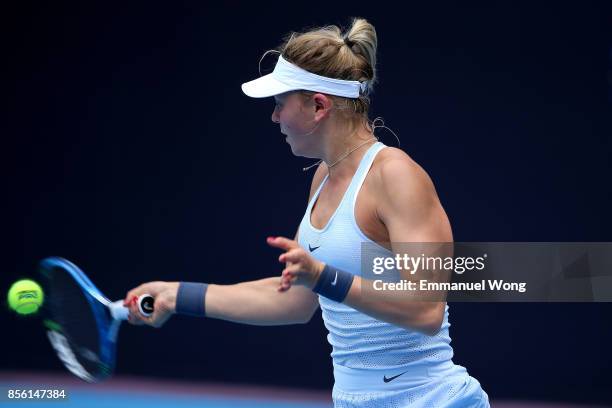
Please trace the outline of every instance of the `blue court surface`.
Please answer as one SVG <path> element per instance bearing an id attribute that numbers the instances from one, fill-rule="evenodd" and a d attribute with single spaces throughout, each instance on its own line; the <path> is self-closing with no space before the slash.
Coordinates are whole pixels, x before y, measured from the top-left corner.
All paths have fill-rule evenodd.
<path id="1" fill-rule="evenodd" d="M 9 407 L 24 408 L 59 407 L 76 407 L 97 408 L 101 407 L 124 408 L 242 408 L 250 407 L 285 408 L 332 408 L 331 391 L 312 391 L 231 384 L 233 385 L 188 382 L 168 381 L 119 376 L 98 384 L 89 384 L 66 374 L 51 373 L 47 374 L 36 373 L 0 372 L 0 408 Z M 64 390 L 67 395 L 66 400 L 10 400 L 6 394 L 12 389 L 26 390 L 47 389 Z M 491 406 L 495 408 L 605 408 L 600 406 L 554 402 L 502 401 L 491 401 Z"/>
<path id="2" fill-rule="evenodd" d="M 89 384 L 67 375 L 48 375 L 0 372 L 0 389 L 2 393 L 0 400 L 0 408 L 6 407 L 37 408 L 43 406 L 58 407 L 80 407 L 95 408 L 102 407 L 125 408 L 227 408 L 231 407 L 244 408 L 248 407 L 293 408 L 332 408 L 331 392 L 320 392 L 274 388 L 218 384 L 169 381 L 116 377 L 99 384 Z M 42 389 L 54 389 L 65 390 L 67 399 L 50 400 L 8 399 L 9 389 L 31 390 Z"/>

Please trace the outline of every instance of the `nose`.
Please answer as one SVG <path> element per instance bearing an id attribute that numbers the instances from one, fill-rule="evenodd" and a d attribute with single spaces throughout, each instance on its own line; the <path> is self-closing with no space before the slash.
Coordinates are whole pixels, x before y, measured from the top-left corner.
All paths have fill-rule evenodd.
<path id="1" fill-rule="evenodd" d="M 279 111 L 275 108 L 272 113 L 271 118 L 272 122 L 277 123 L 279 123 L 280 122 L 278 112 Z"/>

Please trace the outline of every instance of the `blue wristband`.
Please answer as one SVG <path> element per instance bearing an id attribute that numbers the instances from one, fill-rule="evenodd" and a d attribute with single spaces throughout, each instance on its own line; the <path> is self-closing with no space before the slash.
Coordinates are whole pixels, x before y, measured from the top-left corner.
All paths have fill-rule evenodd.
<path id="1" fill-rule="evenodd" d="M 199 317 L 206 317 L 205 308 L 205 298 L 208 284 L 191 282 L 180 282 L 177 294 L 175 310 L 177 314 L 181 314 Z"/>
<path id="2" fill-rule="evenodd" d="M 348 272 L 340 270 L 330 265 L 326 264 L 320 275 L 318 280 L 313 289 L 313 292 L 317 293 L 331 300 L 338 302 L 343 302 L 346 297 L 354 279 L 354 275 Z"/>

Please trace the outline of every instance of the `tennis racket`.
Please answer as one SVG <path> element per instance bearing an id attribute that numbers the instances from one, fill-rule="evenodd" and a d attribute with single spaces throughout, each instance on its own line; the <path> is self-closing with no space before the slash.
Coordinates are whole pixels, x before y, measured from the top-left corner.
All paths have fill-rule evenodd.
<path id="1" fill-rule="evenodd" d="M 123 300 L 110 301 L 76 265 L 67 260 L 57 257 L 50 257 L 42 260 L 39 265 L 39 279 L 45 294 L 45 302 L 43 306 L 43 322 L 47 330 L 47 335 L 59 358 L 70 372 L 88 382 L 98 382 L 112 375 L 115 365 L 116 345 L 118 330 L 122 321 L 128 319 L 129 309 L 123 306 Z M 138 298 L 139 311 L 147 317 L 153 313 L 154 298 L 149 295 L 143 295 Z"/>

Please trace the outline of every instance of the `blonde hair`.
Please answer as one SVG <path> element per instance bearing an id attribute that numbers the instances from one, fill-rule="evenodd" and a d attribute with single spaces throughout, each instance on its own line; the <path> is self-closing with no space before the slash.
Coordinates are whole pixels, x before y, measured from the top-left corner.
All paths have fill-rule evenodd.
<path id="1" fill-rule="evenodd" d="M 376 79 L 376 62 L 377 36 L 374 26 L 362 18 L 353 18 L 351 26 L 344 34 L 339 26 L 332 25 L 311 29 L 304 32 L 292 32 L 285 37 L 283 43 L 275 50 L 269 50 L 263 55 L 262 59 L 270 52 L 280 53 L 284 59 L 312 73 L 327 77 L 348 80 L 354 80 L 366 83 L 366 88 L 357 99 L 330 96 L 334 101 L 335 108 L 346 113 L 353 119 L 364 119 L 368 122 L 368 113 L 370 105 L 370 98 Z M 314 92 L 303 91 L 304 94 L 314 94 Z"/>

